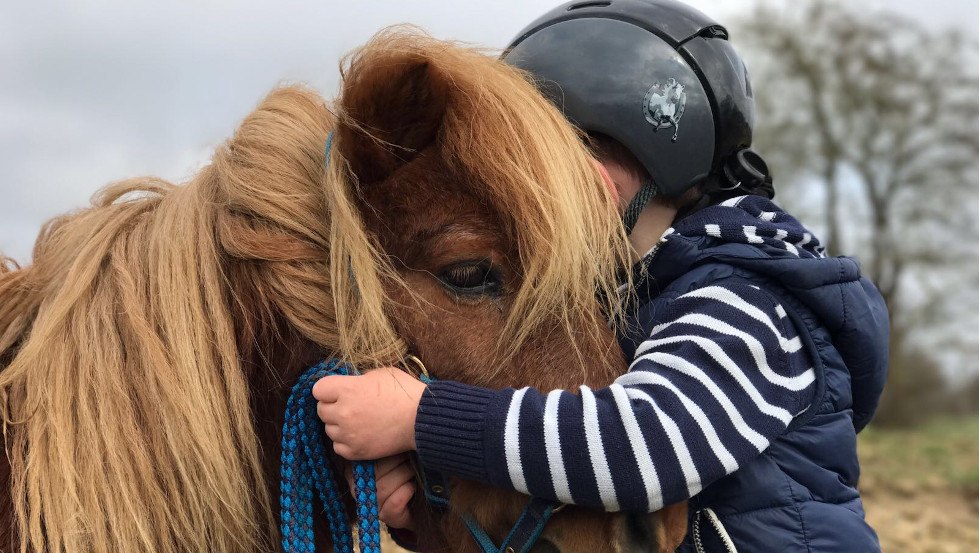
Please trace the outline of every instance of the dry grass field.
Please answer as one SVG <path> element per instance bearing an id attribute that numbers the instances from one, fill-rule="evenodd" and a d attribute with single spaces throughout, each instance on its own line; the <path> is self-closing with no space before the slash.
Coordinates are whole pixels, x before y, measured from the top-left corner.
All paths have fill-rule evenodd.
<path id="1" fill-rule="evenodd" d="M 950 419 L 937 420 L 916 429 L 898 430 L 872 428 L 861 435 L 859 445 L 863 474 L 860 486 L 864 497 L 868 520 L 878 532 L 885 553 L 911 552 L 922 553 L 974 553 L 978 550 L 978 418 Z"/>
<path id="2" fill-rule="evenodd" d="M 860 436 L 859 450 L 863 472 L 860 486 L 864 498 L 868 520 L 880 535 L 884 553 L 976 553 L 978 549 L 978 432 L 978 419 L 937 420 L 915 429 L 888 429 L 870 428 Z M 386 541 L 383 551 L 393 553 L 404 551 Z"/>

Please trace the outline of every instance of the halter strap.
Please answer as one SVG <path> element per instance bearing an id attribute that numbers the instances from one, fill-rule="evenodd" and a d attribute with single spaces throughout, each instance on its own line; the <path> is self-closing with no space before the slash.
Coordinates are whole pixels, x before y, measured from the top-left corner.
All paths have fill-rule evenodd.
<path id="1" fill-rule="evenodd" d="M 553 515 L 564 507 L 562 503 L 540 498 L 530 498 L 520 516 L 502 543 L 498 547 L 482 527 L 469 514 L 461 514 L 460 517 L 469 532 L 483 553 L 527 553 L 541 536 L 542 531 Z M 432 507 L 440 511 L 448 510 L 450 494 L 449 482 L 443 473 L 428 468 L 420 464 L 419 471 L 425 498 Z"/>
<path id="2" fill-rule="evenodd" d="M 565 505 L 555 501 L 531 497 L 517 521 L 499 547 L 481 526 L 469 515 L 464 513 L 460 516 L 470 534 L 484 553 L 527 553 L 540 537 L 543 530 L 553 514 L 561 510 Z M 448 510 L 450 497 L 450 480 L 440 471 L 429 468 L 418 462 L 418 472 L 427 502 L 438 511 Z M 410 355 L 405 359 L 419 369 L 418 379 L 427 384 L 436 380 L 417 357 Z"/>
<path id="3" fill-rule="evenodd" d="M 552 501 L 539 498 L 531 498 L 520 517 L 499 547 L 495 545 L 493 541 L 485 531 L 468 515 L 462 515 L 462 519 L 471 534 L 484 553 L 527 553 L 539 539 L 546 525 L 554 513 L 560 510 L 563 506 Z"/>

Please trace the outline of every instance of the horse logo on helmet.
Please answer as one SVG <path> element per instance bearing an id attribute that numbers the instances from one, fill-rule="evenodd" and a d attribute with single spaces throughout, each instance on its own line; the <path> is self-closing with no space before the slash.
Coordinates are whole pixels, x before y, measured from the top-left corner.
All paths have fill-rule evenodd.
<path id="1" fill-rule="evenodd" d="M 666 83 L 656 83 L 650 88 L 645 97 L 643 107 L 645 117 L 654 127 L 654 131 L 674 127 L 674 132 L 671 141 L 676 142 L 678 138 L 679 123 L 685 111 L 687 97 L 684 86 L 673 78 L 669 78 Z"/>

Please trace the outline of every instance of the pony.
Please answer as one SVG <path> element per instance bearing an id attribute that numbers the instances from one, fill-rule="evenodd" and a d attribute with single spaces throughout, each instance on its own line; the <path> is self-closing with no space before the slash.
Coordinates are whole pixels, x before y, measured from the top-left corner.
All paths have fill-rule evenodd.
<path id="1" fill-rule="evenodd" d="M 342 91 L 332 104 L 300 85 L 271 91 L 199 173 L 182 186 L 146 177 L 110 184 L 95 195 L 90 207 L 48 221 L 34 245 L 32 265 L 0 262 L 0 410 L 5 454 L 0 462 L 0 550 L 25 552 L 248 552 L 281 550 L 277 528 L 279 447 L 285 402 L 292 383 L 306 366 L 333 355 L 362 368 L 397 363 L 409 353 L 421 357 L 436 377 L 498 387 L 528 385 L 548 389 L 607 384 L 626 368 L 607 320 L 620 320 L 617 280 L 630 255 L 616 209 L 579 135 L 523 74 L 478 49 L 439 41 L 411 28 L 386 29 L 341 62 Z M 672 551 L 686 531 L 685 506 L 647 515 L 608 514 L 571 506 L 553 517 L 534 552 Z M 467 513 L 500 541 L 522 508 L 521 495 L 455 479 L 450 513 L 438 517 L 418 496 L 413 507 L 427 548 L 477 551 L 454 511 Z M 317 529 L 318 549 L 329 550 L 324 526 Z M 331 131 L 335 136 L 327 160 L 323 144 Z"/>

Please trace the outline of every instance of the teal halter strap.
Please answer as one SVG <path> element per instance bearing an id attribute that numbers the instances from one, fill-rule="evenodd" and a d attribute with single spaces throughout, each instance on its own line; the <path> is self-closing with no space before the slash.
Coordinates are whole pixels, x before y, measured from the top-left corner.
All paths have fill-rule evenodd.
<path id="1" fill-rule="evenodd" d="M 527 553 L 537 541 L 553 514 L 561 510 L 565 505 L 555 501 L 538 498 L 530 498 L 519 518 L 501 544 L 497 546 L 489 535 L 470 515 L 463 513 L 460 517 L 471 535 L 483 553 Z M 419 473 L 425 497 L 430 505 L 440 511 L 448 509 L 451 489 L 448 478 L 439 471 L 427 468 L 419 462 Z M 427 385 L 436 380 L 414 356 L 408 357 L 421 369 L 418 378 Z"/>

